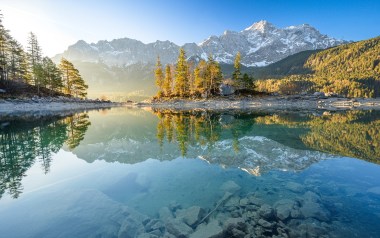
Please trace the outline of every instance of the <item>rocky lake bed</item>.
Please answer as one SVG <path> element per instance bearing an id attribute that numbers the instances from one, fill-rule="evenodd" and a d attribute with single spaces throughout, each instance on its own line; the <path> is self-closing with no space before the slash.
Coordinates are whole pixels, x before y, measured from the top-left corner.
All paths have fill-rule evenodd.
<path id="1" fill-rule="evenodd" d="M 332 198 L 321 196 L 317 190 L 321 189 L 314 186 L 321 181 L 311 178 L 306 180 L 304 184 L 290 181 L 284 183 L 284 188 L 276 188 L 283 190 L 281 194 L 287 194 L 287 197 L 278 195 L 275 186 L 271 188 L 257 187 L 255 192 L 244 193 L 240 186 L 232 180 L 227 181 L 219 188 L 224 195 L 210 208 L 204 208 L 196 205 L 185 208 L 175 202 L 171 202 L 169 206 L 162 207 L 155 216 L 151 217 L 134 211 L 128 213 L 117 232 L 118 237 L 132 237 L 147 238 L 166 237 L 170 238 L 179 237 L 201 238 L 206 237 L 220 238 L 225 237 L 239 237 L 243 238 L 260 237 L 354 237 L 350 227 L 346 227 L 347 220 L 336 215 L 345 212 L 342 203 L 328 203 Z"/>

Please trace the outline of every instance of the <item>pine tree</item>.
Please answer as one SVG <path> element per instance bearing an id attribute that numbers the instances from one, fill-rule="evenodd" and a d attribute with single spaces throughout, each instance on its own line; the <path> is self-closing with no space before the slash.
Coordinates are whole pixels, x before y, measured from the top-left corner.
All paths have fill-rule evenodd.
<path id="1" fill-rule="evenodd" d="M 162 67 L 159 56 L 158 55 L 157 60 L 155 72 L 155 81 L 157 88 L 158 86 L 158 91 L 157 96 L 160 97 L 163 95 L 163 89 L 164 77 L 162 69 Z"/>
<path id="2" fill-rule="evenodd" d="M 30 67 L 31 69 L 33 82 L 36 87 L 37 85 L 38 94 L 40 90 L 41 80 L 41 76 L 44 74 L 41 72 L 42 68 L 41 64 L 42 56 L 42 51 L 40 46 L 39 45 L 36 35 L 32 32 L 29 33 L 28 44 L 28 54 Z"/>
<path id="3" fill-rule="evenodd" d="M 8 43 L 10 36 L 8 30 L 5 29 L 2 23 L 3 16 L 0 11 L 0 81 L 3 81 L 7 80 L 7 53 Z"/>
<path id="4" fill-rule="evenodd" d="M 207 90 L 207 95 L 215 94 L 218 90 L 223 77 L 219 63 L 214 60 L 211 54 L 208 58 L 206 74 Z"/>
<path id="5" fill-rule="evenodd" d="M 166 97 L 170 97 L 172 90 L 172 74 L 170 65 L 166 65 L 165 70 L 165 80 L 164 78 L 163 88 L 164 94 Z"/>
<path id="6" fill-rule="evenodd" d="M 71 62 L 67 60 L 64 58 L 62 58 L 60 63 L 59 68 L 62 74 L 63 86 L 63 92 L 70 95 L 77 97 L 84 98 L 87 96 L 87 91 L 88 87 L 85 83 L 78 71 Z"/>
<path id="7" fill-rule="evenodd" d="M 240 69 L 241 71 L 241 66 L 240 62 L 241 60 L 241 56 L 240 52 L 237 52 L 234 62 L 234 71 L 232 75 L 232 78 L 235 84 L 239 87 L 240 87 L 240 81 L 241 73 Z"/>
<path id="8" fill-rule="evenodd" d="M 206 61 L 202 59 L 195 68 L 194 71 L 194 78 L 195 90 L 197 94 L 203 94 L 207 86 L 205 77 L 206 75 L 207 63 Z"/>
<path id="9" fill-rule="evenodd" d="M 178 57 L 176 69 L 175 80 L 174 93 L 179 96 L 183 97 L 184 96 L 188 93 L 188 80 L 189 82 L 188 75 L 188 65 L 186 59 L 186 54 L 183 48 L 181 48 L 180 51 L 179 57 Z"/>
<path id="10" fill-rule="evenodd" d="M 42 83 L 44 86 L 54 91 L 59 91 L 63 86 L 62 78 L 62 74 L 60 70 L 59 69 L 49 57 L 44 57 L 42 61 L 43 74 Z"/>

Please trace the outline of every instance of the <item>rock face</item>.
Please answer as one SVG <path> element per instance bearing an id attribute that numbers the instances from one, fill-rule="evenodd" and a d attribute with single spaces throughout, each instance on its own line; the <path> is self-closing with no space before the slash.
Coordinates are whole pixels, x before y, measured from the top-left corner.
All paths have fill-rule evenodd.
<path id="1" fill-rule="evenodd" d="M 304 24 L 297 26 L 292 26 L 281 29 L 266 21 L 261 21 L 255 23 L 241 32 L 229 31 L 225 31 L 221 36 L 211 36 L 199 44 L 191 43 L 187 43 L 182 46 L 187 53 L 187 56 L 196 60 L 206 59 L 211 52 L 218 62 L 232 64 L 238 50 L 242 56 L 242 64 L 249 66 L 263 66 L 282 59 L 288 56 L 305 50 L 322 49 L 346 43 L 345 41 L 332 38 L 322 34 L 316 29 L 308 24 Z M 126 66 L 138 63 L 154 63 L 158 54 L 163 64 L 172 63 L 176 61 L 180 47 L 172 42 L 168 41 L 157 41 L 149 44 L 145 44 L 137 40 L 125 38 L 109 41 L 103 40 L 96 43 L 89 44 L 82 40 L 71 46 L 63 53 L 54 57 L 54 61 L 59 61 L 62 56 L 72 61 L 95 62 L 103 62 L 109 66 Z"/>

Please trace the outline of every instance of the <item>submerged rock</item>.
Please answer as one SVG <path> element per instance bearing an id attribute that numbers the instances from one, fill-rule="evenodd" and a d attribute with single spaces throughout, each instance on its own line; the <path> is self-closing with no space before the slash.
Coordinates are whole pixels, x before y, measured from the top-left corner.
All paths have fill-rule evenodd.
<path id="1" fill-rule="evenodd" d="M 274 215 L 274 211 L 272 207 L 270 205 L 266 204 L 262 205 L 258 211 L 259 215 L 264 218 L 267 219 L 272 219 Z"/>
<path id="2" fill-rule="evenodd" d="M 225 192 L 235 193 L 236 192 L 240 190 L 241 188 L 240 186 L 233 181 L 231 180 L 230 180 L 226 182 L 221 186 L 221 190 Z"/>
<path id="3" fill-rule="evenodd" d="M 176 237 L 180 238 L 184 238 L 189 236 L 193 231 L 194 230 L 181 220 L 177 219 L 174 219 L 167 221 L 166 226 L 167 231 Z"/>
<path id="4" fill-rule="evenodd" d="M 263 219 L 259 219 L 258 224 L 265 228 L 271 228 L 275 225 L 274 224 L 267 221 Z"/>
<path id="5" fill-rule="evenodd" d="M 283 199 L 275 203 L 274 207 L 275 207 L 276 216 L 281 220 L 286 220 L 290 216 L 293 209 L 295 203 L 293 200 L 289 199 Z"/>
<path id="6" fill-rule="evenodd" d="M 203 238 L 207 237 L 212 238 L 222 238 L 223 236 L 223 230 L 218 221 L 217 220 L 213 220 L 206 224 L 202 224 L 197 227 L 196 231 L 192 234 L 191 234 L 190 238 Z"/>
<path id="7" fill-rule="evenodd" d="M 289 182 L 286 184 L 286 188 L 291 191 L 294 192 L 298 193 L 303 191 L 304 187 L 301 184 L 293 182 Z"/>
<path id="8" fill-rule="evenodd" d="M 168 207 L 162 207 L 159 211 L 159 218 L 164 221 L 165 221 L 165 222 L 174 218 L 174 217 L 172 213 Z"/>
<path id="9" fill-rule="evenodd" d="M 305 201 L 300 209 L 300 211 L 305 218 L 314 218 L 320 221 L 329 221 L 330 219 L 330 215 L 329 211 L 328 211 L 319 204 L 315 202 L 310 201 Z"/>
<path id="10" fill-rule="evenodd" d="M 193 206 L 189 208 L 181 211 L 177 216 L 178 219 L 182 219 L 186 224 L 192 227 L 193 227 L 198 224 L 201 220 L 206 214 L 205 210 L 202 208 L 198 206 Z"/>

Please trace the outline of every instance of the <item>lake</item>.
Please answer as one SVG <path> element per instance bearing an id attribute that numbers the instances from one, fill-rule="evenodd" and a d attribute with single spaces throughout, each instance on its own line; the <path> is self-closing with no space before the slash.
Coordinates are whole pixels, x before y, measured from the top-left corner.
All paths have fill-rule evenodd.
<path id="1" fill-rule="evenodd" d="M 46 117 L 29 115 L 0 117 L 0 237 L 380 237 L 380 111 L 348 111 L 344 112 L 310 111 L 267 112 L 263 111 L 179 111 L 127 108 L 115 108 Z"/>

